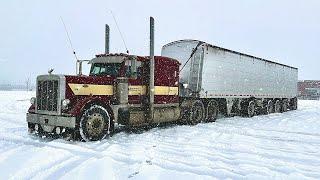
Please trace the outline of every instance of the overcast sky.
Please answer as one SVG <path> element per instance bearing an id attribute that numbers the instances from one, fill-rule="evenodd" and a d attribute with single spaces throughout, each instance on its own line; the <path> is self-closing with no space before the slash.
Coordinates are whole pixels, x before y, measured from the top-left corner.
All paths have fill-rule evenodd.
<path id="1" fill-rule="evenodd" d="M 95 54 L 104 53 L 104 24 L 109 24 L 111 29 L 111 52 L 126 52 L 110 11 L 112 10 L 117 20 L 129 50 L 131 54 L 148 55 L 149 16 L 154 16 L 156 29 L 155 36 L 156 44 L 155 51 L 159 56 L 162 45 L 180 39 L 198 39 L 219 46 L 294 66 L 299 68 L 299 79 L 320 79 L 320 25 L 320 1 L 316 0 L 225 0 L 209 0 L 205 1 L 197 0 L 190 1 L 184 0 L 160 0 L 156 1 L 144 0 L 113 1 L 109 0 L 93 1 L 82 0 L 54 1 L 16 0 L 0 1 L 0 83 L 23 83 L 27 77 L 34 79 L 37 74 L 46 74 L 49 68 L 55 68 L 54 73 L 65 74 L 75 74 L 75 61 L 67 40 L 64 28 L 60 18 L 62 16 L 71 35 L 73 45 L 80 59 L 92 59 Z"/>

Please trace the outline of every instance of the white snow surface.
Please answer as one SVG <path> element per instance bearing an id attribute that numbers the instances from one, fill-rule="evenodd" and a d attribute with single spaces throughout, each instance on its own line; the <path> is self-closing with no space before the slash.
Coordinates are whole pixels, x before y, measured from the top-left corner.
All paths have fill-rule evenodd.
<path id="1" fill-rule="evenodd" d="M 119 132 L 110 138 L 95 142 L 74 142 L 61 139 L 44 139 L 28 134 L 25 114 L 29 105 L 29 99 L 36 93 L 32 92 L 18 92 L 0 91 L 0 179 L 129 179 L 259 179 L 320 179 L 320 101 L 299 101 L 299 110 L 278 114 L 267 115 L 250 118 L 235 117 L 218 119 L 216 123 L 202 123 L 194 126 L 182 125 L 173 126 L 162 128 L 155 128 L 142 133 Z"/>

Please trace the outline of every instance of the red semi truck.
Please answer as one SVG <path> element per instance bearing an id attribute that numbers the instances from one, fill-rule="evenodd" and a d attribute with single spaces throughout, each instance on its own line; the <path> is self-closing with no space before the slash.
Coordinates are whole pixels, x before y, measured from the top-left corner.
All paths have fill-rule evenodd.
<path id="1" fill-rule="evenodd" d="M 296 95 L 273 97 L 255 97 L 251 96 L 245 97 L 212 97 L 200 95 L 203 88 L 199 88 L 199 77 L 197 86 L 193 84 L 179 83 L 182 66 L 179 60 L 162 56 L 154 56 L 154 30 L 153 18 L 150 18 L 150 56 L 140 56 L 124 54 L 109 54 L 108 32 L 106 32 L 106 50 L 105 54 L 98 55 L 90 61 L 91 67 L 89 76 L 82 75 L 82 61 L 77 62 L 79 67 L 77 75 L 57 75 L 53 74 L 41 75 L 37 77 L 36 88 L 36 97 L 31 99 L 31 105 L 26 116 L 29 132 L 61 134 L 87 141 L 99 140 L 109 135 L 114 131 L 115 125 L 120 124 L 130 127 L 143 126 L 168 122 L 184 122 L 190 124 L 196 124 L 202 121 L 214 121 L 220 113 L 227 115 L 243 115 L 252 116 L 258 113 L 284 112 L 289 109 L 296 109 Z M 203 48 L 205 44 L 199 44 L 191 50 L 188 56 L 192 59 L 198 59 L 197 50 Z M 199 91 L 192 90 L 192 86 L 197 87 Z M 184 64 L 189 62 L 186 58 Z"/>

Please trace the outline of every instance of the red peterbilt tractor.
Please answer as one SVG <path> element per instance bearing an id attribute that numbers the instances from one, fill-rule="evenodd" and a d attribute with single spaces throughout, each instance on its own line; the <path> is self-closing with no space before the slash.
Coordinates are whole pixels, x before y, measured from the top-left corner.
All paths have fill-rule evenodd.
<path id="1" fill-rule="evenodd" d="M 109 54 L 109 27 L 106 28 L 106 49 L 105 54 L 98 55 L 90 61 L 91 67 L 89 76 L 82 75 L 82 62 L 88 60 L 77 60 L 78 70 L 77 76 L 50 74 L 37 76 L 36 88 L 36 97 L 31 99 L 31 105 L 27 114 L 27 120 L 29 132 L 56 134 L 86 141 L 100 140 L 113 133 L 116 125 L 123 125 L 127 127 L 138 127 L 168 122 L 180 122 L 194 125 L 202 121 L 208 122 L 215 121 L 219 113 L 227 116 L 240 115 L 251 117 L 257 114 L 267 114 L 275 112 L 283 112 L 297 109 L 297 68 L 292 67 L 211 45 L 200 41 L 186 40 L 169 43 L 163 47 L 162 52 L 165 56 L 154 56 L 154 20 L 150 17 L 150 56 L 139 56 L 124 54 Z M 269 76 L 261 76 L 265 73 Z"/>
<path id="2" fill-rule="evenodd" d="M 31 106 L 28 111 L 27 116 L 28 127 L 30 132 L 62 134 L 67 134 L 73 137 L 77 136 L 86 141 L 99 140 L 112 133 L 114 129 L 115 124 L 119 124 L 129 126 L 143 126 L 158 123 L 178 120 L 180 116 L 179 98 L 178 94 L 179 68 L 180 63 L 176 60 L 171 58 L 158 56 L 153 56 L 153 46 L 154 42 L 153 27 L 153 17 L 150 22 L 151 31 L 150 36 L 150 56 L 139 56 L 124 54 L 109 54 L 109 42 L 106 43 L 106 53 L 97 56 L 88 62 L 91 66 L 89 77 L 81 74 L 82 60 L 77 62 L 79 67 L 77 75 L 57 75 L 51 74 L 38 76 L 36 84 L 37 89 L 36 93 L 36 97 L 31 99 Z M 106 36 L 110 33 L 106 31 Z M 106 42 L 110 38 L 106 37 Z"/>

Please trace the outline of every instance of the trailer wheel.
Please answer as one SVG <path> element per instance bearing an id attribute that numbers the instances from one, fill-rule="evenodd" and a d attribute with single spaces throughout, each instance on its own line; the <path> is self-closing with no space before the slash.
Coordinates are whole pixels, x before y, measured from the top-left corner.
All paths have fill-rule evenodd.
<path id="1" fill-rule="evenodd" d="M 110 115 L 107 110 L 103 107 L 98 105 L 92 105 L 89 109 L 85 110 L 80 120 L 80 128 L 79 126 L 80 134 L 81 138 L 85 141 L 95 141 L 100 140 L 104 138 L 112 132 L 112 121 Z"/>
<path id="2" fill-rule="evenodd" d="M 203 103 L 199 100 L 193 102 L 189 112 L 188 123 L 192 125 L 194 125 L 200 123 L 204 118 L 204 107 Z"/>
<path id="3" fill-rule="evenodd" d="M 274 112 L 274 104 L 272 100 L 269 100 L 267 104 L 267 114 L 275 113 Z"/>
<path id="4" fill-rule="evenodd" d="M 248 104 L 247 108 L 247 112 L 246 112 L 248 116 L 249 117 L 253 117 L 255 114 L 255 105 L 254 101 L 250 101 Z"/>
<path id="5" fill-rule="evenodd" d="M 292 100 L 291 98 L 290 109 L 293 110 L 297 110 L 297 98 L 293 98 Z"/>
<path id="6" fill-rule="evenodd" d="M 218 103 L 216 101 L 212 100 L 207 104 L 206 118 L 206 122 L 214 122 L 217 118 L 219 111 Z"/>
<path id="7" fill-rule="evenodd" d="M 287 112 L 288 108 L 288 101 L 286 99 L 282 101 L 282 112 Z"/>
<path id="8" fill-rule="evenodd" d="M 275 110 L 275 113 L 281 113 L 281 104 L 280 100 L 276 100 L 274 107 L 275 106 L 274 108 Z"/>

